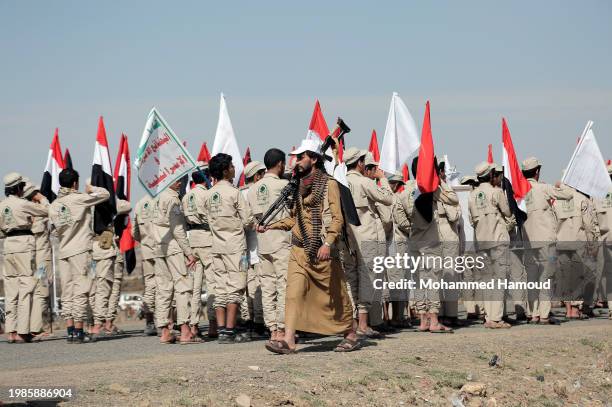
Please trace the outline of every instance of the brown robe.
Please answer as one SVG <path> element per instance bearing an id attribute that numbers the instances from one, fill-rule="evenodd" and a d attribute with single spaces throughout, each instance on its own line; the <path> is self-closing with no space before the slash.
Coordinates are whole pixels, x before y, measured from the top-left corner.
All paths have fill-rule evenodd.
<path id="1" fill-rule="evenodd" d="M 331 258 L 326 261 L 319 261 L 315 264 L 311 264 L 304 249 L 293 245 L 291 249 L 288 267 L 285 310 L 285 325 L 300 331 L 329 335 L 344 333 L 350 330 L 352 325 L 352 308 L 347 291 L 343 270 L 335 244 L 342 230 L 344 220 L 342 214 L 339 189 L 336 181 L 330 178 L 327 185 L 327 189 L 323 200 L 322 217 L 323 221 L 322 230 L 322 239 L 331 245 Z M 270 225 L 270 229 L 292 230 L 293 234 L 301 240 L 301 236 L 295 211 L 293 210 L 291 216 Z M 314 194 L 311 193 L 302 200 L 303 217 L 307 230 L 312 231 L 312 209 L 311 202 Z"/>

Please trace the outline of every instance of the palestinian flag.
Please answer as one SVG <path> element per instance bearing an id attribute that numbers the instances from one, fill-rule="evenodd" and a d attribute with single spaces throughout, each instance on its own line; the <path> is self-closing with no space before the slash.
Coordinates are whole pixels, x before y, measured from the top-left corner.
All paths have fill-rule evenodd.
<path id="1" fill-rule="evenodd" d="M 122 133 L 114 174 L 114 185 L 116 198 L 130 202 L 131 174 L 130 156 L 127 136 Z M 120 237 L 120 250 L 125 256 L 125 262 L 128 275 L 132 272 L 136 266 L 135 243 L 131 231 L 131 222 L 129 214 L 115 216 L 114 222 L 115 234 Z"/>
<path id="2" fill-rule="evenodd" d="M 68 148 L 67 147 L 65 151 L 64 158 L 65 168 L 70 169 L 74 169 L 70 153 Z"/>
<path id="3" fill-rule="evenodd" d="M 56 127 L 55 132 L 50 148 L 46 165 L 41 184 L 40 192 L 46 197 L 49 202 L 53 202 L 57 197 L 60 188 L 59 179 L 59 174 L 65 167 L 64 161 L 62 157 L 62 152 L 59 140 L 58 130 Z"/>
<path id="4" fill-rule="evenodd" d="M 109 200 L 96 206 L 94 210 L 94 233 L 99 234 L 108 229 L 113 222 L 116 212 L 116 206 L 112 170 L 106 134 L 102 116 L 100 116 L 92 166 L 91 185 L 107 189 L 110 194 Z"/>

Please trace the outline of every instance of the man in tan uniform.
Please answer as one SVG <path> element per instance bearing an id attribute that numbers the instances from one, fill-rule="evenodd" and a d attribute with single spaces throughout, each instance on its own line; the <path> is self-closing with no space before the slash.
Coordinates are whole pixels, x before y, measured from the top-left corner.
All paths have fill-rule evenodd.
<path id="1" fill-rule="evenodd" d="M 204 170 L 209 166 L 205 163 L 200 162 L 197 170 L 192 173 L 192 179 L 196 185 L 184 196 L 182 203 L 183 209 L 188 225 L 190 246 L 198 260 L 194 272 L 194 282 L 190 321 L 192 334 L 199 336 L 198 322 L 201 318 L 201 295 L 204 281 L 207 289 L 207 313 L 209 325 L 208 332 L 209 338 L 217 337 L 217 326 L 213 303 L 215 298 L 214 279 L 212 268 L 212 236 L 205 210 L 205 205 L 209 195 L 209 191 L 206 186 L 206 181 Z"/>
<path id="2" fill-rule="evenodd" d="M 90 331 L 93 340 L 110 332 L 110 323 L 107 319 L 109 307 L 109 302 L 113 281 L 113 276 L 117 257 L 118 249 L 115 243 L 112 230 L 105 230 L 102 234 L 94 236 L 92 255 L 95 270 L 95 274 L 89 294 L 89 305 L 92 311 L 94 324 Z"/>
<path id="3" fill-rule="evenodd" d="M 414 294 L 415 307 L 420 316 L 420 324 L 418 328 L 420 332 L 448 333 L 454 330 L 442 324 L 438 318 L 440 307 L 440 296 L 438 290 L 423 288 L 419 285 L 420 280 L 426 280 L 439 281 L 442 269 L 437 258 L 442 258 L 442 247 L 438 231 L 437 210 L 437 202 L 441 201 L 448 205 L 458 205 L 456 194 L 451 194 L 439 187 L 431 194 L 421 194 L 416 181 L 411 179 L 406 185 L 404 190 L 399 197 L 399 202 L 410 223 L 410 237 L 408 254 L 414 258 L 421 257 L 425 259 L 416 270 L 410 270 L 413 279 L 417 284 Z M 415 180 L 417 177 L 418 157 L 412 161 L 412 171 Z"/>
<path id="4" fill-rule="evenodd" d="M 260 260 L 260 278 L 264 321 L 271 334 L 271 341 L 283 340 L 284 336 L 285 294 L 290 245 L 290 233 L 283 230 L 272 230 L 257 235 L 258 247 L 258 256 Z M 264 157 L 264 162 L 267 170 L 263 178 L 255 183 L 249 190 L 247 198 L 253 215 L 258 221 L 276 200 L 289 181 L 279 178 L 283 175 L 285 168 L 285 153 L 278 149 L 273 148 L 267 151 Z M 272 223 L 289 216 L 289 211 L 285 208 L 268 221 Z"/>
<path id="5" fill-rule="evenodd" d="M 572 191 L 565 187 L 553 186 L 539 182 L 541 166 L 540 162 L 534 157 L 530 157 L 522 162 L 522 173 L 531 185 L 531 189 L 525 198 L 525 202 L 527 209 L 527 219 L 523 225 L 523 238 L 525 242 L 525 260 L 528 281 L 543 282 L 554 278 L 555 270 L 557 264 L 556 241 L 557 220 L 551 205 L 550 200 L 567 200 L 573 197 Z M 532 323 L 549 324 L 555 324 L 559 322 L 549 316 L 551 309 L 551 299 L 549 290 L 529 290 L 528 294 L 529 308 Z"/>
<path id="6" fill-rule="evenodd" d="M 463 303 L 466 309 L 467 317 L 467 321 L 479 320 L 482 313 L 484 319 L 484 304 L 482 300 L 482 295 L 476 295 L 477 291 L 473 289 L 467 289 L 462 291 Z M 462 251 L 463 251 L 462 255 L 467 258 L 470 258 L 471 263 L 474 264 L 476 255 L 475 250 L 475 235 L 470 241 L 466 240 L 465 231 L 463 227 L 463 219 L 461 219 L 462 224 L 462 228 L 460 231 L 461 241 L 463 245 Z M 469 266 L 463 273 L 463 281 L 468 282 L 472 282 L 479 281 L 478 270 L 475 266 Z M 473 175 L 461 177 L 460 184 L 466 186 L 470 186 L 472 191 L 479 185 L 477 177 Z"/>
<path id="7" fill-rule="evenodd" d="M 157 207 L 156 199 L 146 195 L 137 204 L 135 208 L 135 216 L 132 225 L 132 235 L 135 241 L 140 242 L 140 250 L 142 262 L 144 285 L 143 301 L 144 313 L 146 324 L 143 334 L 147 336 L 155 336 L 157 333 L 154 318 L 156 295 L 155 260 L 162 257 L 161 246 L 156 243 L 153 228 L 153 221 L 157 216 L 155 212 Z"/>
<path id="8" fill-rule="evenodd" d="M 604 199 L 595 199 L 594 202 L 601 235 L 601 245 L 603 253 L 599 266 L 599 272 L 601 280 L 604 285 L 604 292 L 607 300 L 609 319 L 612 319 L 612 234 L 611 230 L 612 226 L 612 187 Z M 612 180 L 612 163 L 607 166 L 608 173 Z"/>
<path id="9" fill-rule="evenodd" d="M 241 306 L 241 319 L 245 324 L 248 331 L 245 338 L 247 340 L 261 336 L 264 332 L 264 321 L 262 299 L 262 292 L 260 279 L 261 269 L 261 261 L 258 255 L 258 247 L 257 232 L 251 228 L 247 228 L 245 234 L 249 263 L 249 267 L 247 271 L 247 282 L 246 289 Z M 260 180 L 263 176 L 265 172 L 265 167 L 260 161 L 252 161 L 246 165 L 244 170 L 245 180 L 245 184 L 239 189 L 248 205 L 248 194 L 254 183 Z"/>
<path id="10" fill-rule="evenodd" d="M 556 282 L 560 289 L 557 291 L 565 302 L 566 308 L 566 317 L 570 319 L 578 319 L 591 313 L 592 297 L 595 292 L 596 268 L 596 256 L 599 239 L 599 227 L 595 210 L 591 199 L 573 188 L 566 186 L 574 194 L 571 200 L 555 200 L 553 207 L 558 220 L 557 235 L 557 248 L 559 263 Z"/>
<path id="11" fill-rule="evenodd" d="M 382 292 L 374 290 L 373 283 L 375 276 L 372 270 L 374 257 L 385 255 L 385 233 L 376 204 L 391 205 L 393 201 L 393 195 L 388 182 L 381 170 L 377 172 L 376 177 L 381 183 L 381 187 L 376 186 L 376 181 L 365 176 L 365 158 L 367 151 L 352 147 L 344 152 L 344 158 L 348 171 L 346 176 L 361 224 L 360 226 L 348 225 L 349 245 L 355 252 L 355 265 L 347 273 L 347 280 L 357 307 L 358 335 L 373 338 L 380 338 L 380 333 L 372 329 L 367 318 L 374 301 L 380 302 L 382 298 Z"/>
<path id="12" fill-rule="evenodd" d="M 438 226 L 438 230 L 442 247 L 442 253 L 444 257 L 449 256 L 455 258 L 459 255 L 460 243 L 459 239 L 458 226 L 461 216 L 461 209 L 457 194 L 447 182 L 446 173 L 446 162 L 441 160 L 439 164 L 440 183 L 440 187 L 452 201 L 457 203 L 452 205 L 446 204 L 441 201 L 437 201 Z M 458 290 L 448 290 L 442 292 L 441 308 L 439 316 L 442 317 L 443 323 L 452 326 L 459 326 L 461 325 L 458 319 Z M 452 282 L 459 280 L 457 274 L 452 266 L 443 269 L 442 277 L 445 281 Z"/>
<path id="13" fill-rule="evenodd" d="M 50 311 L 49 306 L 49 285 L 52 280 L 52 256 L 51 247 L 49 239 L 48 216 L 42 216 L 33 218 L 32 232 L 35 240 L 35 268 L 36 286 L 33 293 L 32 300 L 32 306 L 30 320 L 30 331 L 37 339 L 41 339 L 49 334 L 45 330 L 44 321 L 43 317 L 46 311 Z M 30 183 L 26 183 L 24 190 L 24 197 L 32 202 L 36 202 L 45 208 L 48 215 L 48 210 L 49 204 L 47 200 L 39 191 L 38 187 Z"/>
<path id="14" fill-rule="evenodd" d="M 22 176 L 16 173 L 10 173 L 4 177 L 5 191 L 6 198 L 0 204 L 0 234 L 4 239 L 3 257 L 6 323 L 6 328 L 9 343 L 26 342 L 31 341 L 30 317 L 31 313 L 32 295 L 37 282 L 34 276 L 35 268 L 35 239 L 31 230 L 34 218 L 47 216 L 47 209 L 42 205 L 22 199 L 25 183 Z"/>
<path id="15" fill-rule="evenodd" d="M 230 156 L 220 152 L 210 160 L 209 165 L 210 174 L 217 181 L 211 189 L 205 206 L 206 212 L 213 238 L 212 242 L 213 266 L 215 277 L 215 309 L 219 331 L 219 342 L 225 344 L 245 340 L 242 336 L 237 337 L 235 329 L 237 316 L 246 285 L 246 274 L 248 267 L 248 259 L 244 228 L 252 226 L 252 216 L 247 203 L 238 189 L 232 184 L 235 174 L 235 169 Z"/>
<path id="16" fill-rule="evenodd" d="M 392 243 L 390 247 L 389 255 L 394 256 L 399 253 L 401 255 L 408 252 L 408 242 L 410 234 L 410 221 L 400 202 L 400 187 L 405 185 L 402 173 L 396 173 L 388 178 L 389 183 L 391 188 L 394 193 L 394 202 L 391 207 L 392 233 L 391 239 Z M 409 289 L 395 289 L 389 291 L 389 299 L 391 302 L 392 314 L 390 323 L 392 327 L 401 328 L 412 328 L 409 315 L 405 318 L 405 310 L 409 297 Z M 386 270 L 389 282 L 398 282 L 411 277 L 409 272 L 407 273 L 405 269 L 394 267 Z"/>
<path id="17" fill-rule="evenodd" d="M 477 253 L 484 258 L 485 267 L 478 271 L 480 281 L 485 282 L 494 279 L 497 287 L 497 279 L 505 279 L 509 273 L 509 236 L 505 220 L 513 217 L 506 197 L 502 190 L 493 186 L 494 165 L 483 161 L 475 169 L 480 185 L 470 192 L 469 207 L 470 220 L 475 232 L 475 237 L 477 241 Z M 486 321 L 484 326 L 491 329 L 510 328 L 510 324 L 503 320 L 505 299 L 504 290 L 495 289 L 484 292 L 484 305 L 486 313 Z"/>
<path id="18" fill-rule="evenodd" d="M 395 332 L 395 328 L 391 326 L 389 314 L 390 294 L 388 289 L 383 289 L 379 301 L 374 301 L 371 305 L 368 315 L 370 324 L 374 330 L 381 332 Z M 378 202 L 374 205 L 383 228 L 385 239 L 379 242 L 379 248 L 384 255 L 388 256 L 393 234 L 392 209 L 392 205 L 385 205 Z M 379 163 L 374 158 L 372 153 L 367 151 L 364 162 L 365 165 L 364 176 L 371 179 L 378 184 L 378 167 Z M 388 273 L 384 271 L 383 276 L 384 281 L 389 281 Z"/>
<path id="19" fill-rule="evenodd" d="M 107 189 L 86 185 L 86 193 L 78 193 L 79 175 L 74 169 L 66 169 L 60 172 L 59 179 L 61 188 L 58 197 L 49 207 L 49 219 L 59 239 L 57 256 L 59 263 L 61 286 L 62 313 L 66 323 L 69 343 L 83 343 L 85 339 L 83 328 L 83 322 L 87 317 L 87 311 L 88 297 L 92 282 L 91 270 L 92 266 L 92 246 L 94 235 L 92 228 L 92 207 L 109 199 L 110 195 Z"/>
<path id="20" fill-rule="evenodd" d="M 121 287 L 123 279 L 125 267 L 125 254 L 120 251 L 119 244 L 120 236 L 115 236 L 115 242 L 117 249 L 115 263 L 112 272 L 112 281 L 110 293 L 108 301 L 108 310 L 106 318 L 107 322 L 106 331 L 111 334 L 117 334 L 124 333 L 114 323 L 115 319 L 117 318 L 119 306 L 118 306 L 120 297 Z M 125 200 L 118 199 L 116 200 L 117 212 L 116 216 L 127 215 L 131 212 L 131 203 Z"/>
<path id="21" fill-rule="evenodd" d="M 161 253 L 160 257 L 155 259 L 156 296 L 155 317 L 157 327 L 162 330 L 160 342 L 164 344 L 174 343 L 176 339 L 172 333 L 171 309 L 173 298 L 176 302 L 177 324 L 181 327 L 180 343 L 188 344 L 199 341 L 191 333 L 189 324 L 190 320 L 190 303 L 192 298 L 193 282 L 193 274 L 188 270 L 195 266 L 196 260 L 190 247 L 185 228 L 185 219 L 181 209 L 181 204 L 178 193 L 181 186 L 180 179 L 161 192 L 155 201 L 156 205 L 155 216 L 153 222 L 153 235 Z"/>

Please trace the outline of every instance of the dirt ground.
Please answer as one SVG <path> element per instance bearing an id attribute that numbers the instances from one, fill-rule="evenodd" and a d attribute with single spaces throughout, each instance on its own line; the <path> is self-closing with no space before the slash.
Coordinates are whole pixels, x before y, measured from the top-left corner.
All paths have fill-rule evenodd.
<path id="1" fill-rule="evenodd" d="M 361 351 L 344 354 L 330 352 L 340 338 L 312 339 L 301 345 L 301 353 L 287 356 L 274 355 L 267 352 L 262 341 L 231 345 L 220 345 L 215 342 L 193 345 L 160 345 L 155 337 L 143 338 L 135 328 L 122 338 L 92 344 L 70 345 L 59 339 L 28 345 L 11 345 L 0 342 L 0 387 L 4 390 L 0 399 L 9 402 L 5 392 L 10 386 L 29 387 L 69 386 L 75 388 L 76 397 L 60 405 L 163 406 L 337 406 L 560 406 L 612 406 L 612 321 L 599 318 L 582 322 L 571 322 L 549 327 L 523 325 L 507 330 L 488 331 L 478 325 L 458 330 L 453 334 L 402 332 L 378 341 L 370 341 Z M 489 363 L 494 354 L 498 356 L 498 364 L 492 368 Z"/>

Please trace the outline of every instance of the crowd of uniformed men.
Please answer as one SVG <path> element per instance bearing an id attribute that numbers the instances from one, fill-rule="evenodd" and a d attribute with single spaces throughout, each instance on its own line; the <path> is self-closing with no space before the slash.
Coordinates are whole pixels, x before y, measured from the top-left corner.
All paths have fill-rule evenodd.
<path id="1" fill-rule="evenodd" d="M 460 297 L 433 290 L 374 290 L 373 258 L 403 252 L 413 256 L 484 256 L 485 268 L 458 273 L 451 268 L 421 267 L 414 276 L 401 269 L 387 269 L 383 276 L 388 281 L 415 278 L 452 281 L 499 278 L 538 282 L 550 279 L 573 288 L 572 278 L 592 277 L 595 282 L 565 302 L 567 318 L 585 319 L 599 302 L 612 300 L 612 190 L 604 200 L 593 199 L 568 186 L 540 183 L 541 164 L 535 157 L 522 161 L 522 170 L 532 187 L 525 200 L 527 219 L 517 223 L 502 186 L 503 168 L 485 162 L 476 166 L 474 175 L 461 178 L 461 185 L 471 186 L 468 208 L 476 246 L 465 245 L 463 217 L 457 193 L 446 183 L 445 162 L 438 163 L 441 184 L 425 203 L 419 203 L 416 181 L 404 182 L 401 173 L 386 177 L 369 152 L 352 147 L 344 152 L 349 187 L 361 225 L 346 224 L 342 236 L 334 243 L 339 251 L 352 304 L 355 331 L 359 338 L 381 338 L 386 331 L 409 328 L 418 319 L 417 331 L 446 333 L 467 322 L 458 318 L 458 303 L 462 300 L 470 320 L 485 319 L 485 328 L 510 328 L 509 322 L 524 320 L 540 324 L 558 324 L 551 312 L 552 296 L 545 290 L 514 293 L 508 297 L 504 292 L 482 296 L 466 291 Z M 207 163 L 201 163 L 191 175 L 193 186 L 180 200 L 181 182 L 176 182 L 156 197 L 144 197 L 133 207 L 132 234 L 140 246 L 144 285 L 143 306 L 147 335 L 159 335 L 161 343 L 194 343 L 203 341 L 198 325 L 202 318 L 201 293 L 207 291 L 208 337 L 223 343 L 236 343 L 269 336 L 272 341 L 283 339 L 286 280 L 292 232 L 271 229 L 257 234 L 257 223 L 287 185 L 292 169 L 286 167 L 286 153 L 274 148 L 267 151 L 263 162 L 250 162 L 244 170 L 245 184 L 241 189 L 234 187 L 235 170 L 229 155 L 219 153 Z M 0 202 L 0 233 L 3 240 L 3 268 L 6 309 L 5 331 L 10 343 L 34 341 L 46 335 L 42 316 L 48 305 L 52 261 L 51 236 L 56 236 L 55 261 L 61 288 L 61 314 L 66 324 L 69 343 L 80 343 L 120 332 L 114 323 L 124 265 L 116 238 L 109 231 L 96 236 L 92 229 L 92 208 L 110 198 L 107 190 L 88 185 L 79 193 L 79 174 L 70 168 L 59 173 L 60 192 L 50 205 L 35 185 L 17 172 L 4 176 L 6 198 Z M 117 200 L 118 215 L 132 211 L 128 202 Z M 272 221 L 289 216 L 285 208 Z M 177 326 L 181 333 L 178 338 L 172 333 Z M 418 165 L 411 163 L 414 177 Z"/>

